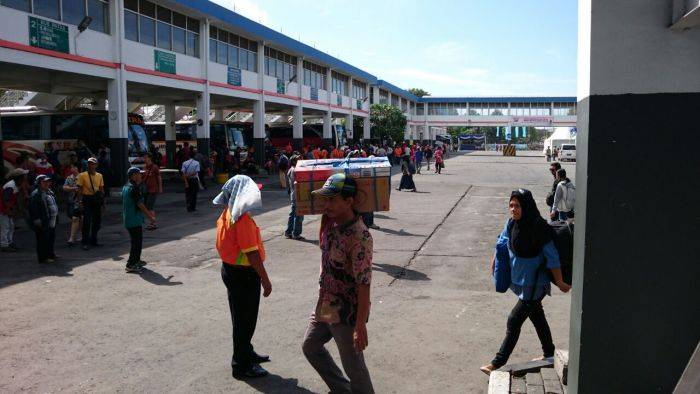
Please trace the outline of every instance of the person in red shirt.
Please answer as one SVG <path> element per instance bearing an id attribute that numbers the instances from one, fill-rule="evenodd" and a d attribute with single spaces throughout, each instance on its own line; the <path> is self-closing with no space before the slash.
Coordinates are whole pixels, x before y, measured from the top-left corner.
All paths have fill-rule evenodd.
<path id="1" fill-rule="evenodd" d="M 143 172 L 143 181 L 145 188 L 144 204 L 147 210 L 155 214 L 154 207 L 157 195 L 163 193 L 162 180 L 160 170 L 153 160 L 153 157 L 151 153 L 147 153 L 143 155 L 145 164 Z M 147 230 L 155 230 L 157 227 L 155 220 L 150 220 L 149 224 L 146 227 Z"/>

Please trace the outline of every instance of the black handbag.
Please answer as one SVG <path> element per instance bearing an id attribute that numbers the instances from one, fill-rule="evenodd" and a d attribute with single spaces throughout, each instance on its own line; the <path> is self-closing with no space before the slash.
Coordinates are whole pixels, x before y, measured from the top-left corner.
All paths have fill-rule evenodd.
<path id="1" fill-rule="evenodd" d="M 98 206 L 100 206 L 104 205 L 104 195 L 103 191 L 95 190 L 92 178 L 89 172 L 87 174 L 91 184 L 91 187 L 93 191 L 93 198 L 95 202 Z"/>

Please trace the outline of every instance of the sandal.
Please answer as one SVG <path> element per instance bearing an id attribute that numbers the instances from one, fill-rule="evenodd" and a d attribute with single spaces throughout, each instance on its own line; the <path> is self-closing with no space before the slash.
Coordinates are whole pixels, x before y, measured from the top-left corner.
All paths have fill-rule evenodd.
<path id="1" fill-rule="evenodd" d="M 494 364 L 488 364 L 481 367 L 480 368 L 481 371 L 487 375 L 490 375 L 491 372 L 496 369 L 493 365 Z"/>

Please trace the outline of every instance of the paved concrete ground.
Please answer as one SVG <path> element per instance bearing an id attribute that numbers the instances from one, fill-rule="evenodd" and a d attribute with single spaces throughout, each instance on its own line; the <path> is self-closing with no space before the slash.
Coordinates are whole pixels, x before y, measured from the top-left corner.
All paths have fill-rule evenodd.
<path id="1" fill-rule="evenodd" d="M 320 254 L 318 247 L 318 217 L 306 217 L 304 232 L 306 243 L 282 238 L 288 212 L 287 194 L 269 185 L 263 192 L 264 210 L 256 215 L 265 242 L 273 288 L 271 298 L 263 299 L 254 343 L 257 351 L 271 354 L 273 362 L 264 365 L 271 373 L 270 377 L 245 383 L 230 377 L 231 333 L 229 312 L 214 243 L 216 211 L 208 204 L 215 190 L 203 192 L 197 214 L 186 214 L 181 193 L 164 197 L 159 205 L 161 230 L 146 233 L 144 257 L 150 263 L 142 275 L 125 274 L 123 268 L 128 250 L 128 233 L 114 220 L 101 231 L 103 247 L 86 252 L 62 247 L 63 235 L 58 235 L 60 262 L 50 266 L 38 266 L 32 254 L 0 254 L 0 392 L 262 392 L 321 393 L 329 391 L 304 358 L 300 348 L 309 313 L 315 305 Z M 393 191 L 390 211 L 375 215 L 381 229 L 372 231 L 375 249 L 368 350 L 365 354 L 377 393 L 444 393 L 485 392 L 488 378 L 477 369 L 492 358 L 504 334 L 507 315 L 516 301 L 515 295 L 495 293 L 488 272 L 493 243 L 507 216 L 507 197 L 514 187 L 530 187 L 542 209 L 551 181 L 544 158 L 533 155 L 505 158 L 494 153 L 477 152 L 448 158 L 442 175 L 427 173 L 415 177 L 419 193 Z M 544 302 L 557 347 L 568 348 L 569 297 L 556 291 Z M 525 361 L 541 354 L 533 327 L 527 322 L 511 362 Z M 31 246 L 26 233 L 19 238 L 27 248 Z M 328 345 L 337 359 L 336 348 Z"/>

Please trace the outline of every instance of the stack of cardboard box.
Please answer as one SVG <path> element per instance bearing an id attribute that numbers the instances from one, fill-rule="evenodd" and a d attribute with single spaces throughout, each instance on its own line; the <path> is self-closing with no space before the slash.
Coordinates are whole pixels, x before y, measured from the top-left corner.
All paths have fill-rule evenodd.
<path id="1" fill-rule="evenodd" d="M 370 157 L 368 158 L 336 159 L 300 160 L 295 168 L 295 186 L 296 207 L 298 215 L 321 214 L 323 209 L 322 197 L 314 196 L 311 192 L 322 187 L 329 176 L 338 173 L 344 173 L 357 181 L 358 191 L 355 201 L 355 209 L 359 212 L 388 211 L 391 188 L 391 165 L 386 157 Z"/>

